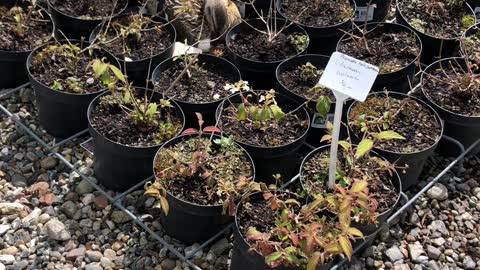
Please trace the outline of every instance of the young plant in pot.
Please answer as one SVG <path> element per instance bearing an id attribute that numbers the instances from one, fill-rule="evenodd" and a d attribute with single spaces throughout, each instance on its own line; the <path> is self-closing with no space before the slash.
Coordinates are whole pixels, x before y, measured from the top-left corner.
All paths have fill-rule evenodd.
<path id="1" fill-rule="evenodd" d="M 460 49 L 461 54 L 464 58 L 468 58 L 473 68 L 477 65 L 477 69 L 480 68 L 480 23 L 469 28 L 465 33 L 461 40 L 461 45 Z"/>
<path id="2" fill-rule="evenodd" d="M 475 20 L 474 13 L 470 5 L 463 0 L 397 0 L 396 13 L 396 19 L 398 23 L 405 25 L 415 30 L 422 40 L 423 48 L 421 59 L 421 63 L 430 64 L 439 59 L 452 56 L 459 44 L 459 40 L 466 29 L 475 24 Z"/>
<path id="3" fill-rule="evenodd" d="M 110 91 L 94 99 L 88 109 L 89 130 L 93 140 L 95 158 L 94 169 L 95 174 L 100 183 L 112 190 L 123 191 L 137 184 L 151 175 L 151 164 L 156 153 L 163 143 L 178 135 L 184 127 L 184 115 L 179 106 L 173 101 L 164 98 L 161 94 L 149 89 L 133 87 L 119 69 L 101 61 L 95 61 L 92 66 L 95 71 L 96 77 L 100 78 Z"/>
<path id="4" fill-rule="evenodd" d="M 472 64 L 468 58 L 457 58 L 448 58 L 435 62 L 426 68 L 421 78 L 421 84 L 422 92 L 429 103 L 439 114 L 445 122 L 445 134 L 458 140 L 467 148 L 476 141 L 480 136 L 480 74 L 478 66 Z M 479 146 L 470 153 L 474 154 L 480 151 Z"/>
<path id="5" fill-rule="evenodd" d="M 354 1 L 344 0 L 276 0 L 276 7 L 280 15 L 288 20 L 293 21 L 305 29 L 311 39 L 311 43 L 309 47 L 309 52 L 321 54 L 329 56 L 335 51 L 338 41 L 342 35 L 343 31 L 350 30 L 355 12 L 355 6 Z"/>
<path id="6" fill-rule="evenodd" d="M 91 48 L 88 43 L 76 40 L 62 40 L 48 43 L 36 48 L 28 57 L 27 62 L 28 77 L 35 92 L 40 124 L 50 134 L 56 137 L 67 138 L 87 128 L 88 124 L 87 117 L 87 110 L 90 103 L 93 99 L 107 89 L 102 80 L 97 75 L 91 64 L 95 61 L 104 61 L 109 63 L 117 70 L 120 66 L 113 56 L 104 50 Z"/>
<path id="7" fill-rule="evenodd" d="M 422 44 L 417 34 L 412 30 L 402 25 L 390 23 L 369 23 L 362 26 L 358 26 L 353 30 L 345 34 L 338 43 L 337 51 L 341 52 L 379 67 L 380 73 L 372 86 L 373 91 L 381 91 L 386 87 L 393 91 L 408 92 L 413 84 L 413 78 L 415 74 L 416 65 L 422 50 Z"/>
<path id="8" fill-rule="evenodd" d="M 272 7 L 269 11 L 267 17 L 263 17 L 262 14 L 258 13 L 258 18 L 246 20 L 230 29 L 226 36 L 226 44 L 229 57 L 241 72 L 243 79 L 249 81 L 251 85 L 259 89 L 269 89 L 273 87 L 274 83 L 275 70 L 280 63 L 284 60 L 297 55 L 305 53 L 309 44 L 309 37 L 303 28 L 283 19 L 277 18 L 275 9 Z"/>
<path id="9" fill-rule="evenodd" d="M 197 112 L 201 113 L 207 125 L 215 125 L 215 111 L 219 104 L 226 98 L 236 92 L 229 86 L 241 79 L 239 70 L 230 62 L 222 58 L 206 54 L 187 54 L 174 57 L 166 60 L 156 67 L 153 73 L 152 78 L 155 90 L 173 99 L 180 105 L 186 116 L 186 126 L 190 127 L 195 125 L 196 117 Z"/>
<path id="10" fill-rule="evenodd" d="M 391 162 L 403 168 L 399 173 L 403 189 L 406 190 L 410 187 L 419 183 L 418 179 L 425 163 L 435 150 L 443 134 L 443 125 L 439 115 L 428 105 L 419 99 L 399 93 L 391 92 L 370 94 L 364 103 L 356 102 L 351 105 L 348 114 L 348 122 L 352 132 L 352 138 L 357 141 L 364 137 L 376 142 L 374 150 Z"/>
<path id="11" fill-rule="evenodd" d="M 351 226 L 351 208 L 361 198 L 367 200 L 368 192 L 365 186 L 357 186 L 358 191 L 354 193 L 344 190 L 343 196 L 332 196 L 326 197 L 319 195 L 310 203 L 306 203 L 303 199 L 292 193 L 268 191 L 266 186 L 262 185 L 262 192 L 255 193 L 242 201 L 238 208 L 235 220 L 234 237 L 235 238 L 230 270 L 241 270 L 245 269 L 258 270 L 276 269 L 281 270 L 326 270 L 332 267 L 338 257 L 344 257 L 351 259 L 353 252 L 352 242 L 363 237 L 362 232 Z M 327 214 L 329 208 L 347 204 L 351 207 L 345 207 L 338 219 Z M 366 215 L 375 216 L 373 212 Z"/>
<path id="12" fill-rule="evenodd" d="M 33 49 L 49 41 L 52 37 L 54 29 L 54 25 L 49 15 L 37 4 L 35 0 L 29 0 L 17 1 L 11 0 L 0 3 L 0 38 L 0 72 L 2 76 L 0 80 L 0 89 L 11 88 L 19 86 L 28 81 L 28 77 L 25 65 L 28 56 Z"/>
<path id="13" fill-rule="evenodd" d="M 118 15 L 124 11 L 128 4 L 128 0 L 47 0 L 49 11 L 56 25 L 58 31 L 57 36 L 75 39 L 88 38 L 93 29 L 102 21 L 106 22 L 112 17 Z"/>
<path id="14" fill-rule="evenodd" d="M 168 235 L 183 242 L 190 243 L 205 241 L 232 222 L 238 201 L 244 193 L 260 189 L 254 181 L 255 171 L 253 162 L 247 152 L 230 138 L 202 132 L 203 121 L 199 113 L 200 132 L 196 134 L 184 135 L 174 138 L 163 145 L 156 154 L 153 165 L 154 165 L 155 182 L 148 182 L 145 186 L 145 194 L 155 198 L 158 202 L 153 206 L 162 210 L 160 215 L 162 226 Z"/>
<path id="15" fill-rule="evenodd" d="M 176 31 L 172 24 L 168 23 L 165 19 L 144 14 L 125 14 L 112 19 L 108 25 L 100 24 L 93 30 L 90 36 L 90 42 L 98 41 L 97 44 L 111 52 L 118 58 L 127 75 L 130 81 L 135 85 L 144 86 L 147 82 L 150 75 L 150 67 L 155 67 L 163 61 L 172 56 L 176 37 Z"/>
<path id="16" fill-rule="evenodd" d="M 274 181 L 272 174 L 281 174 L 284 179 L 290 179 L 295 173 L 297 166 L 297 152 L 305 141 L 310 122 L 309 116 L 304 108 L 304 104 L 300 104 L 289 98 L 272 90 L 268 91 L 252 91 L 244 81 L 240 81 L 232 86 L 238 93 L 226 99 L 217 109 L 217 126 L 226 134 L 232 136 L 234 140 L 244 147 L 252 157 L 256 166 L 257 180 L 269 182 Z"/>
<path id="17" fill-rule="evenodd" d="M 326 134 L 326 124 L 328 120 L 328 114 L 333 112 L 335 106 L 331 106 L 335 98 L 331 91 L 318 85 L 318 82 L 330 58 L 322 55 L 308 54 L 294 57 L 282 62 L 278 67 L 276 71 L 276 88 L 281 93 L 286 95 L 299 103 L 303 103 L 308 102 L 306 107 L 311 119 L 311 126 L 308 132 L 307 140 L 310 144 L 318 146 L 320 142 L 319 138 Z"/>

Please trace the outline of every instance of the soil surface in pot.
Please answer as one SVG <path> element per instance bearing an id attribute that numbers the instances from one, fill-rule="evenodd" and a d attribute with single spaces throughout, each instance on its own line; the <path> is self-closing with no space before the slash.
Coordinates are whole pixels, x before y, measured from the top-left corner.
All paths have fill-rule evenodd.
<path id="1" fill-rule="evenodd" d="M 480 74 L 476 73 L 470 74 L 464 71 L 462 67 L 459 64 L 452 60 L 449 65 L 446 60 L 441 62 L 442 68 L 438 67 L 434 70 L 429 70 L 428 73 L 425 73 L 422 81 L 422 85 L 424 92 L 436 105 L 454 113 L 466 116 L 479 117 L 480 115 Z"/>
<path id="2" fill-rule="evenodd" d="M 388 118 L 388 130 L 392 130 L 405 137 L 405 140 L 398 139 L 384 140 L 378 140 L 375 147 L 380 149 L 398 153 L 410 153 L 419 152 L 429 148 L 436 143 L 441 135 L 441 125 L 436 118 L 434 114 L 429 108 L 413 99 L 409 98 L 400 99 L 390 96 L 377 95 L 369 97 L 364 103 L 355 103 L 350 112 L 349 119 L 349 124 L 357 135 L 361 134 L 360 128 L 356 121 L 362 116 L 366 116 L 367 125 L 371 131 L 376 132 L 383 129 L 382 125 L 377 120 L 384 119 L 385 113 L 392 116 Z"/>
<path id="3" fill-rule="evenodd" d="M 111 15 L 116 15 L 122 10 L 125 5 L 127 0 L 62 0 L 49 0 L 52 5 L 58 10 L 63 13 L 68 15 L 79 19 L 90 20 L 97 20 L 105 18 Z M 118 2 L 116 6 L 114 4 Z"/>
<path id="4" fill-rule="evenodd" d="M 91 113 L 90 118 L 91 124 L 95 130 L 103 136 L 117 143 L 133 147 L 149 147 L 158 145 L 176 136 L 182 127 L 181 119 L 175 115 L 175 108 L 159 108 L 159 113 L 157 115 L 157 124 L 148 126 L 144 125 L 136 124 L 132 117 L 119 107 L 118 102 L 109 95 L 100 97 L 100 101 Z M 141 94 L 137 90 L 136 94 L 139 99 L 145 98 L 145 95 Z"/>
<path id="5" fill-rule="evenodd" d="M 236 197 L 231 199 L 238 199 L 246 190 L 248 182 L 253 178 L 253 167 L 246 153 L 238 146 L 234 144 L 232 139 L 229 141 L 230 145 L 223 147 L 215 142 L 217 139 L 212 142 L 209 138 L 205 137 L 200 138 L 193 137 L 161 150 L 157 155 L 155 161 L 154 167 L 159 182 L 174 196 L 179 199 L 200 205 L 211 206 L 221 205 L 224 203 L 228 203 L 227 192 L 237 192 Z M 196 173 L 190 176 L 185 177 L 181 175 L 180 171 L 173 168 L 169 169 L 173 164 L 177 164 L 181 163 L 186 164 L 197 164 Z M 202 160 L 195 161 L 195 156 L 203 155 Z M 234 190 L 227 190 L 229 188 Z"/>
<path id="6" fill-rule="evenodd" d="M 229 84 L 234 83 L 235 78 L 233 74 L 230 74 L 223 70 L 222 66 L 213 64 L 208 62 L 194 64 L 189 68 L 189 72 L 184 74 L 175 86 L 167 92 L 171 85 L 184 69 L 187 64 L 179 58 L 176 58 L 170 67 L 160 73 L 158 78 L 155 78 L 155 85 L 154 89 L 175 100 L 198 104 L 219 101 L 232 94 L 229 89 L 224 88 Z"/>
<path id="7" fill-rule="evenodd" d="M 267 35 L 252 29 L 249 33 L 239 32 L 229 46 L 234 53 L 244 58 L 255 61 L 264 62 L 272 62 L 284 60 L 299 53 L 295 45 L 289 40 L 289 36 L 304 35 L 300 33 L 295 33 L 287 35 L 283 33 L 278 34 L 272 41 L 269 41 Z M 278 27 L 281 28 L 280 24 Z"/>
<path id="8" fill-rule="evenodd" d="M 477 71 L 478 72 L 480 72 L 480 27 L 476 26 L 474 31 L 472 35 L 470 35 L 463 39 L 461 39 L 461 44 L 463 51 L 463 52 L 466 55 L 463 57 L 467 57 L 472 61 L 478 66 Z"/>
<path id="9" fill-rule="evenodd" d="M 88 50 L 82 53 L 80 47 L 74 44 L 54 44 L 45 46 L 41 51 L 36 51 L 32 58 L 30 71 L 35 79 L 54 90 L 70 93 L 83 94 L 94 93 L 100 91 L 105 90 L 105 86 L 100 79 L 96 79 L 93 69 L 90 64 L 95 59 L 101 59 L 106 55 L 99 50 L 92 50 L 93 54 L 91 55 Z"/>
<path id="10" fill-rule="evenodd" d="M 279 79 L 282 84 L 290 91 L 299 96 L 303 97 L 307 100 L 310 99 L 315 101 L 321 96 L 328 96 L 332 100 L 334 100 L 334 96 L 332 92 L 325 88 L 319 86 L 315 87 L 317 85 L 324 70 L 318 68 L 309 63 L 304 64 L 290 69 L 285 71 L 279 75 Z"/>
<path id="11" fill-rule="evenodd" d="M 337 168 L 341 168 L 345 175 L 350 175 L 352 179 L 363 179 L 363 176 L 368 175 L 368 181 L 369 195 L 378 202 L 378 207 L 377 212 L 382 213 L 390 209 L 395 204 L 398 197 L 398 193 L 393 184 L 388 171 L 384 167 L 385 160 L 378 157 L 366 156 L 359 159 L 355 165 L 355 171 L 351 170 L 343 151 L 339 151 L 339 158 L 337 162 Z M 327 188 L 330 156 L 327 148 L 325 151 L 317 152 L 308 160 L 304 163 L 301 176 L 305 189 L 311 194 L 324 194 L 329 192 Z M 346 187 L 350 183 L 344 183 L 338 180 L 337 184 Z"/>
<path id="12" fill-rule="evenodd" d="M 353 9 L 348 0 L 282 0 L 281 11 L 289 20 L 297 21 L 302 24 L 311 27 L 323 27 L 336 25 L 344 22 L 352 18 L 354 14 Z"/>
<path id="13" fill-rule="evenodd" d="M 134 61 L 149 58 L 158 54 L 168 49 L 173 44 L 173 36 L 162 26 L 164 23 L 154 21 L 149 17 L 138 14 L 133 14 L 113 19 L 105 36 L 105 29 L 102 30 L 100 38 L 101 42 L 101 46 L 105 48 L 120 59 L 128 61 Z M 130 34 L 120 34 L 126 32 Z"/>
<path id="14" fill-rule="evenodd" d="M 397 71 L 407 66 L 415 60 L 420 53 L 420 47 L 413 32 L 399 32 L 389 31 L 380 24 L 370 31 L 365 35 L 351 32 L 353 36 L 348 36 L 342 40 L 339 51 L 358 59 L 365 61 L 380 68 L 380 73 L 389 73 Z"/>
<path id="15" fill-rule="evenodd" d="M 16 52 L 29 51 L 38 46 L 48 41 L 51 37 L 53 29 L 52 22 L 48 16 L 43 14 L 37 10 L 32 12 L 28 15 L 28 10 L 19 6 L 15 6 L 10 9 L 4 6 L 0 5 L 0 50 Z M 17 23 L 15 16 L 20 19 L 20 23 Z"/>
<path id="16" fill-rule="evenodd" d="M 438 38 L 449 39 L 458 39 L 470 25 L 464 25 L 463 21 L 465 16 L 471 16 L 474 24 L 475 20 L 472 13 L 467 12 L 463 5 L 463 1 L 444 1 L 446 0 L 430 1 L 404 0 L 398 2 L 398 6 L 401 11 L 401 13 L 409 24 L 418 31 Z M 450 6 L 445 2 L 457 2 L 461 3 L 460 5 Z"/>

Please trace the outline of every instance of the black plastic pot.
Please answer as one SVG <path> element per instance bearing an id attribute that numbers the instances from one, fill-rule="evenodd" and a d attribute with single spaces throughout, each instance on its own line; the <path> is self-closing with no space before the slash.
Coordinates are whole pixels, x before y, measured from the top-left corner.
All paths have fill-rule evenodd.
<path id="1" fill-rule="evenodd" d="M 378 148 L 374 148 L 375 151 L 390 162 L 396 164 L 401 167 L 409 167 L 405 169 L 400 169 L 399 174 L 403 190 L 406 190 L 413 186 L 416 186 L 420 181 L 419 177 L 427 160 L 434 152 L 443 134 L 443 123 L 437 112 L 430 106 L 418 98 L 401 93 L 395 92 L 389 92 L 388 96 L 398 99 L 402 99 L 409 98 L 426 107 L 435 117 L 441 128 L 441 132 L 435 143 L 428 148 L 421 151 L 410 153 L 401 153 L 383 150 Z M 358 143 L 361 139 L 350 127 L 350 132 L 352 135 L 352 140 Z M 350 120 L 350 113 L 352 109 L 359 102 L 354 102 L 349 108 L 347 114 L 348 123 Z M 368 96 L 370 97 L 374 95 L 384 96 L 384 93 L 373 93 Z"/>
<path id="2" fill-rule="evenodd" d="M 122 59 L 117 57 L 118 61 L 121 63 L 122 69 L 127 69 L 123 71 L 128 75 L 128 77 L 130 82 L 133 82 L 134 85 L 141 86 L 145 87 L 146 81 L 150 76 L 149 71 L 153 70 L 156 66 L 173 55 L 175 41 L 176 39 L 176 31 L 172 24 L 167 24 L 167 20 L 163 18 L 159 17 L 154 17 L 155 21 L 165 24 L 164 28 L 169 32 L 172 37 L 172 43 L 166 50 L 157 53 L 151 57 L 149 57 L 133 61 L 125 61 Z M 102 24 L 98 24 L 95 28 L 91 33 L 89 37 L 89 41 L 92 42 L 98 34 L 102 27 Z M 115 17 L 119 19 L 123 17 L 129 16 L 129 14 L 124 14 L 117 17 Z M 143 16 L 149 16 L 148 14 Z"/>
<path id="3" fill-rule="evenodd" d="M 397 0 L 396 7 L 396 22 L 400 24 L 404 25 L 410 28 L 416 32 L 420 38 L 422 42 L 423 48 L 421 58 L 421 63 L 430 64 L 434 62 L 439 59 L 446 58 L 452 56 L 456 51 L 459 45 L 459 40 L 460 36 L 455 39 L 446 39 L 438 38 L 428 34 L 418 31 L 410 25 L 406 19 L 403 15 L 401 10 L 399 7 L 399 2 L 403 0 Z"/>
<path id="4" fill-rule="evenodd" d="M 390 9 L 391 0 L 376 0 L 372 1 L 368 0 L 355 0 L 357 7 L 355 15 L 355 23 L 374 22 L 380 22 L 384 21 Z M 370 1 L 373 6 L 369 8 L 373 11 L 369 11 L 367 8 Z"/>
<path id="5" fill-rule="evenodd" d="M 416 64 L 420 57 L 420 53 L 417 57 L 406 66 L 396 71 L 388 73 L 379 74 L 376 79 L 372 87 L 372 91 L 382 91 L 386 88 L 390 91 L 396 91 L 406 93 L 412 88 L 409 86 L 413 85 L 413 81 L 415 74 L 416 68 Z M 418 47 L 420 52 L 422 52 L 422 42 L 419 36 L 415 32 L 408 28 L 404 26 L 399 24 L 389 23 L 367 23 L 367 29 L 382 28 L 384 33 L 393 32 L 393 33 L 404 32 L 411 32 L 415 37 L 417 41 Z M 349 38 L 348 34 L 344 34 L 340 40 L 337 46 L 337 51 L 339 51 L 341 46 L 345 40 Z M 357 29 L 353 31 L 358 34 L 360 33 Z"/>
<path id="6" fill-rule="evenodd" d="M 30 70 L 33 56 L 47 46 L 54 44 L 54 42 L 49 42 L 33 50 L 28 57 L 26 66 L 28 73 L 28 78 L 35 92 L 36 104 L 37 104 L 39 121 L 42 127 L 50 134 L 56 137 L 63 138 L 69 137 L 87 128 L 88 124 L 87 115 L 87 110 L 89 105 L 92 100 L 104 91 L 99 91 L 94 93 L 78 94 L 55 90 L 37 80 Z M 104 50 L 99 49 L 100 57 L 105 57 L 108 62 L 118 67 L 120 66 L 117 60 L 111 54 Z M 70 40 L 69 42 L 75 44 L 79 44 L 81 48 L 85 48 L 91 44 L 77 40 Z M 59 42 L 63 44 L 67 43 L 66 39 Z"/>
<path id="7" fill-rule="evenodd" d="M 356 227 L 361 230 L 364 235 L 369 235 L 375 232 L 379 226 L 386 222 L 386 221 L 391 215 L 398 204 L 400 200 L 401 195 L 400 194 L 402 190 L 402 183 L 398 174 L 396 170 L 394 172 L 390 180 L 394 186 L 398 194 L 397 198 L 394 204 L 389 209 L 378 215 L 377 220 L 377 224 L 368 224 L 352 223 L 352 226 Z M 318 152 L 329 151 L 331 145 L 327 145 L 319 147 L 311 152 L 304 158 L 300 167 L 300 182 L 303 190 L 306 190 L 304 183 L 303 170 L 305 162 L 306 162 L 315 156 Z M 370 154 L 387 159 L 382 155 L 373 151 Z"/>
<path id="8" fill-rule="evenodd" d="M 233 222 L 233 216 L 223 215 L 223 205 L 208 206 L 195 204 L 178 198 L 169 192 L 167 192 L 167 199 L 170 209 L 167 217 L 162 212 L 160 215 L 162 227 L 168 235 L 185 243 L 203 242 L 213 236 L 225 227 Z M 180 142 L 198 136 L 197 133 L 192 135 L 184 135 L 174 138 L 167 142 L 158 150 L 157 154 L 165 148 L 173 146 Z M 252 165 L 253 173 L 253 177 L 255 177 L 255 169 L 253 161 L 248 153 L 242 149 Z M 203 137 L 210 137 L 212 134 L 204 134 Z M 220 138 L 220 135 L 214 135 L 214 138 Z M 237 144 L 238 148 L 242 146 Z"/>
<path id="9" fill-rule="evenodd" d="M 235 225 L 233 230 L 234 240 L 233 252 L 232 254 L 230 270 L 300 270 L 303 268 L 297 267 L 290 267 L 280 266 L 276 268 L 272 268 L 266 265 L 264 257 L 256 251 L 250 251 L 250 246 L 242 234 L 239 230 L 238 219 L 238 214 L 235 217 Z M 250 196 L 250 202 L 257 202 L 263 200 L 262 193 L 255 193 Z M 318 267 L 317 266 L 316 270 L 326 270 L 331 269 L 336 261 L 331 261 L 326 264 Z M 244 204 L 240 203 L 237 208 L 237 214 L 242 208 Z"/>
<path id="10" fill-rule="evenodd" d="M 308 50 L 309 53 L 320 54 L 328 56 L 335 52 L 337 43 L 344 33 L 343 31 L 348 31 L 352 29 L 352 25 L 351 20 L 347 20 L 347 21 L 334 25 L 323 27 L 313 27 L 298 23 L 295 24 L 302 27 L 308 34 L 310 38 L 310 44 Z M 293 18 L 288 18 L 284 14 L 281 7 L 285 0 L 277 0 L 277 10 L 280 15 L 290 21 Z M 348 0 L 353 5 L 354 13 L 356 10 L 356 5 L 354 0 Z M 353 19 L 354 14 L 352 14 Z"/>
<path id="11" fill-rule="evenodd" d="M 74 17 L 70 15 L 64 13 L 59 10 L 52 4 L 51 5 L 51 0 L 48 0 L 48 9 L 57 27 L 56 36 L 60 38 L 79 39 L 83 38 L 87 39 L 92 31 L 96 26 L 102 22 L 102 20 L 96 19 L 83 19 Z M 129 2 L 125 0 L 120 0 L 118 5 L 122 4 L 122 9 L 117 13 L 113 15 L 115 16 L 121 14 L 126 8 Z M 110 16 L 110 14 L 105 14 L 106 17 Z"/>
<path id="12" fill-rule="evenodd" d="M 102 185 L 111 190 L 119 191 L 123 191 L 128 189 L 152 175 L 152 163 L 156 153 L 162 144 L 146 147 L 133 147 L 121 144 L 111 140 L 96 131 L 93 127 L 91 121 L 91 114 L 98 104 L 100 97 L 109 93 L 108 92 L 96 97 L 90 104 L 88 108 L 88 126 L 89 132 L 93 140 L 93 151 L 95 156 L 94 171 L 96 177 Z M 172 105 L 176 108 L 176 116 L 184 122 L 184 116 L 182 111 L 178 105 L 173 101 L 171 101 Z M 159 101 L 163 96 L 159 93 L 154 92 L 152 101 Z M 136 88 L 141 94 L 152 91 L 141 88 Z"/>
<path id="13" fill-rule="evenodd" d="M 274 82 L 275 70 L 280 63 L 284 60 L 269 62 L 262 62 L 248 59 L 233 52 L 230 46 L 235 40 L 238 34 L 242 32 L 249 32 L 256 31 L 247 24 L 249 24 L 262 31 L 266 27 L 260 19 L 252 19 L 246 21 L 249 23 L 243 22 L 235 26 L 229 30 L 226 35 L 226 41 L 228 56 L 230 59 L 240 71 L 243 79 L 247 81 L 256 89 L 269 89 L 273 87 L 275 83 Z M 302 27 L 292 24 L 283 31 L 284 34 L 300 33 L 308 35 Z M 279 28 L 283 25 L 289 23 L 282 19 L 277 19 L 277 24 Z M 297 55 L 305 53 L 306 51 L 296 54 Z"/>
<path id="14" fill-rule="evenodd" d="M 427 101 L 435 110 L 445 122 L 445 128 L 444 133 L 460 142 L 467 148 L 480 138 L 480 116 L 475 117 L 462 115 L 443 108 L 430 99 L 423 86 L 423 81 L 428 79 L 425 74 L 428 74 L 432 71 L 438 68 L 443 64 L 447 65 L 452 60 L 454 64 L 459 63 L 464 69 L 466 64 L 464 58 L 448 58 L 435 62 L 426 68 L 421 78 L 422 91 L 423 95 Z M 470 156 L 480 152 L 480 145 L 470 152 Z"/>
<path id="15" fill-rule="evenodd" d="M 205 103 L 192 103 L 180 100 L 173 97 L 173 98 L 180 106 L 185 114 L 185 126 L 190 127 L 197 128 L 198 124 L 196 113 L 197 112 L 201 113 L 206 126 L 215 124 L 215 112 L 218 106 L 224 99 L 221 99 L 217 101 Z M 222 74 L 225 74 L 233 77 L 235 79 L 230 83 L 233 83 L 241 80 L 240 71 L 230 62 L 226 59 L 207 54 L 199 54 L 198 59 L 200 64 L 203 64 L 204 68 L 211 70 L 216 70 Z M 153 72 L 152 77 L 152 81 L 155 85 L 158 81 L 160 74 L 172 66 L 174 62 L 174 56 L 164 61 L 157 66 Z"/>
<path id="16" fill-rule="evenodd" d="M 298 166 L 297 152 L 306 140 L 308 129 L 302 134 L 299 134 L 297 140 L 291 143 L 275 147 L 258 146 L 236 140 L 251 156 L 253 158 L 256 170 L 256 180 L 261 182 L 274 183 L 273 174 L 280 174 L 283 179 L 291 179 L 296 173 Z M 301 105 L 285 95 L 277 94 L 275 98 L 279 105 L 286 113 L 297 108 Z M 242 101 L 238 93 L 230 97 L 220 104 L 217 109 L 216 114 L 218 120 L 224 108 L 226 108 L 232 104 L 238 104 Z M 310 122 L 309 116 L 307 112 L 303 107 L 298 111 L 305 115 L 304 119 Z M 259 90 L 254 93 L 260 92 Z"/>
<path id="17" fill-rule="evenodd" d="M 0 49 L 0 72 L 1 76 L 0 81 L 0 89 L 13 88 L 21 85 L 28 82 L 28 74 L 26 66 L 27 59 L 32 50 L 26 51 L 8 51 Z M 52 37 L 55 30 L 55 25 L 50 15 L 45 12 L 43 17 L 50 20 L 52 24 Z M 15 1 L 12 1 L 12 7 L 14 3 L 15 5 Z"/>

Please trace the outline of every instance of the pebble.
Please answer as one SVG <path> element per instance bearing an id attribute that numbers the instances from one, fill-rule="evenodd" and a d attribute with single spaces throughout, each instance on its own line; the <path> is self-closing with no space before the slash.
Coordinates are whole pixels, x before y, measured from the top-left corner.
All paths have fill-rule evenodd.
<path id="1" fill-rule="evenodd" d="M 124 212 L 119 210 L 114 210 L 116 211 L 113 211 L 110 217 L 112 221 L 118 224 L 122 224 L 130 221 L 131 219 L 129 215 Z"/>
<path id="2" fill-rule="evenodd" d="M 15 257 L 12 255 L 0 255 L 0 263 L 5 265 L 9 265 L 14 263 L 15 261 Z"/>
<path id="3" fill-rule="evenodd" d="M 65 226 L 62 222 L 57 219 L 50 219 L 45 225 L 49 238 L 60 241 L 65 241 L 70 239 L 71 237 L 70 233 L 66 230 Z"/>
<path id="4" fill-rule="evenodd" d="M 50 156 L 47 157 L 41 160 L 40 164 L 43 169 L 46 170 L 50 170 L 56 167 L 57 165 L 57 161 L 54 157 Z"/>
<path id="5" fill-rule="evenodd" d="M 96 189 L 85 180 L 83 180 L 76 186 L 75 191 L 78 195 L 83 195 L 89 193 L 91 193 Z"/>
<path id="6" fill-rule="evenodd" d="M 210 251 L 211 251 L 216 255 L 221 255 L 224 251 L 228 249 L 230 244 L 226 238 L 223 238 L 211 246 Z"/>
<path id="7" fill-rule="evenodd" d="M 85 254 L 86 254 L 87 258 L 94 262 L 99 262 L 103 256 L 101 252 L 99 251 L 88 250 Z"/>
<path id="8" fill-rule="evenodd" d="M 392 247 L 387 250 L 386 250 L 385 254 L 387 257 L 391 262 L 395 262 L 403 259 L 404 257 L 403 253 L 400 250 L 397 246 L 392 246 Z"/>

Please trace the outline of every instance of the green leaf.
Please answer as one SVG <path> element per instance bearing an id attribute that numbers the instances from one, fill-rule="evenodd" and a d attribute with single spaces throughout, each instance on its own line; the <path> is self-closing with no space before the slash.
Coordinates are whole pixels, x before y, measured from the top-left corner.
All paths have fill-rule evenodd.
<path id="1" fill-rule="evenodd" d="M 237 117 L 239 121 L 243 121 L 247 119 L 247 114 L 246 109 L 244 104 L 243 103 L 238 106 L 238 108 Z"/>
<path id="2" fill-rule="evenodd" d="M 157 112 L 158 107 L 156 103 L 150 103 L 148 106 L 148 108 L 146 112 L 146 115 L 155 115 Z"/>
<path id="3" fill-rule="evenodd" d="M 326 96 L 321 96 L 318 100 L 316 105 L 316 109 L 317 111 L 323 119 L 326 119 L 327 115 L 329 112 L 331 107 L 331 103 L 330 99 Z"/>
<path id="4" fill-rule="evenodd" d="M 124 83 L 127 83 L 126 79 L 124 75 L 121 71 L 121 70 L 116 67 L 112 65 L 109 65 L 110 70 L 113 72 L 116 77 Z"/>
<path id="5" fill-rule="evenodd" d="M 347 234 L 349 234 L 349 235 L 363 238 L 364 236 L 362 232 L 356 228 L 351 227 L 346 230 Z"/>
<path id="6" fill-rule="evenodd" d="M 389 130 L 391 131 L 384 131 L 374 135 L 375 138 L 378 139 L 388 140 L 389 139 L 396 139 L 405 140 L 406 138 L 396 132 Z"/>
<path id="7" fill-rule="evenodd" d="M 339 237 L 339 242 L 344 254 L 346 255 L 349 260 L 351 260 L 352 254 L 353 249 L 351 243 L 345 236 L 341 235 Z"/>
<path id="8" fill-rule="evenodd" d="M 279 252 L 275 252 L 265 258 L 265 262 L 269 265 L 282 258 L 282 254 Z"/>
<path id="9" fill-rule="evenodd" d="M 125 91 L 123 99 L 124 104 L 125 103 L 129 103 L 131 99 L 131 95 L 129 91 Z"/>
<path id="10" fill-rule="evenodd" d="M 266 121 L 271 119 L 272 117 L 272 115 L 269 109 L 267 108 L 263 108 L 260 113 L 260 121 Z"/>
<path id="11" fill-rule="evenodd" d="M 159 197 L 160 201 L 161 207 L 166 217 L 168 215 L 169 211 L 169 206 L 168 202 L 165 197 Z"/>
<path id="12" fill-rule="evenodd" d="M 270 105 L 270 109 L 272 110 L 273 116 L 274 117 L 276 121 L 280 121 L 285 115 L 285 114 L 281 108 L 279 106 L 274 104 L 275 105 Z"/>
<path id="13" fill-rule="evenodd" d="M 107 64 L 103 63 L 101 60 L 97 59 L 95 59 L 92 64 L 92 68 L 94 72 L 95 76 L 95 78 L 99 78 L 100 76 L 104 75 L 104 74 L 107 69 Z"/>
<path id="14" fill-rule="evenodd" d="M 351 148 L 351 144 L 349 142 L 345 141 L 339 141 L 338 144 L 343 148 L 346 150 L 349 150 Z"/>
<path id="15" fill-rule="evenodd" d="M 374 144 L 372 140 L 368 139 L 363 139 L 359 144 L 357 148 L 355 156 L 358 158 L 362 157 L 372 149 Z"/>
<path id="16" fill-rule="evenodd" d="M 320 259 L 321 256 L 319 252 L 315 252 L 311 257 L 308 262 L 306 270 L 316 270 L 317 266 L 319 265 Z"/>

